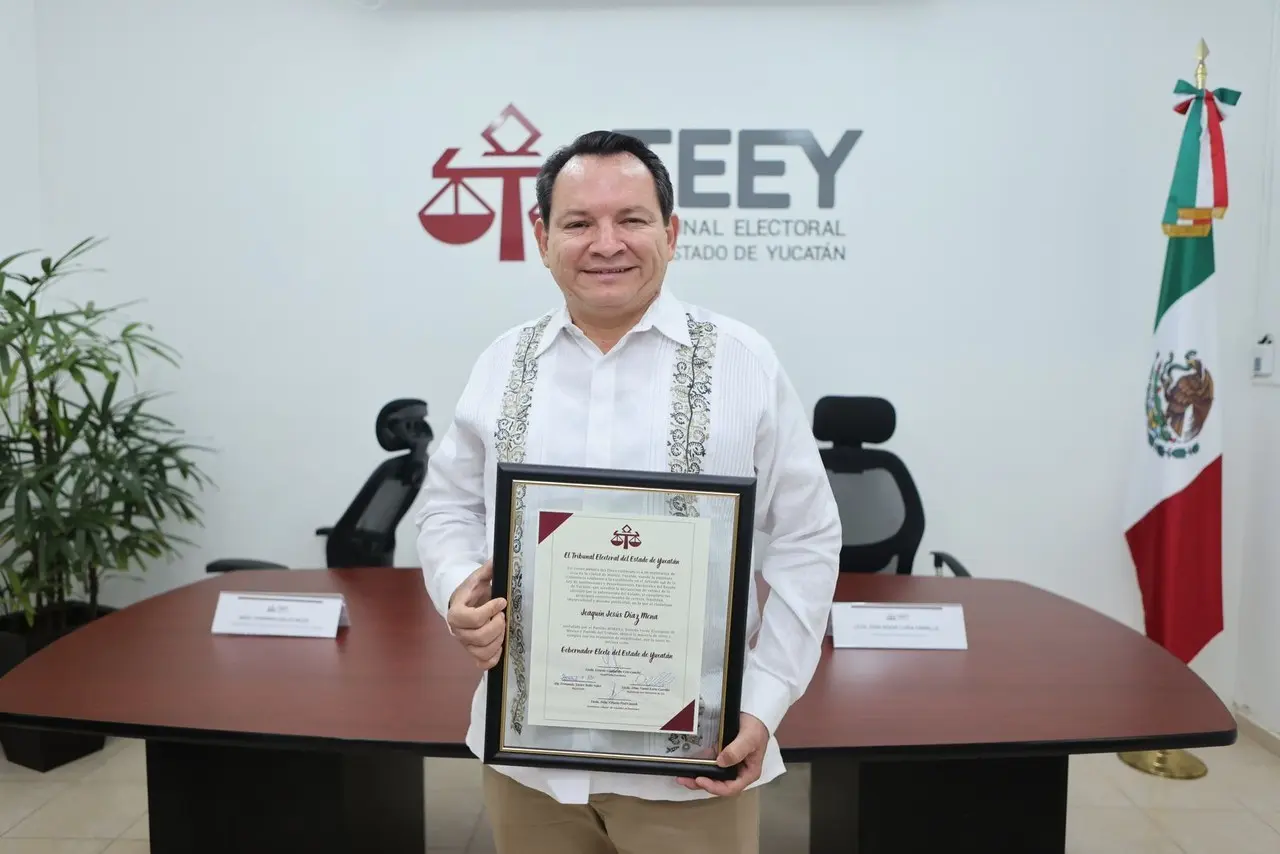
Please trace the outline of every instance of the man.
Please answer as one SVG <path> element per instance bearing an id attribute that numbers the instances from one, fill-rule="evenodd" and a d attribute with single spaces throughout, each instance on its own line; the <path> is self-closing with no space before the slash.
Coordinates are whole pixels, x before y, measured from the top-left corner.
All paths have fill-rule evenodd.
<path id="1" fill-rule="evenodd" d="M 734 781 L 485 766 L 485 803 L 499 854 L 755 854 L 758 850 L 758 788 L 784 771 L 774 734 L 787 709 L 805 690 L 816 666 L 834 593 L 842 538 L 838 513 L 805 411 L 768 342 L 744 324 L 680 301 L 662 287 L 680 230 L 669 175 L 659 158 L 640 141 L 627 135 L 597 130 L 550 155 L 537 179 L 538 220 L 534 229 L 540 253 L 563 295 L 563 307 L 502 334 L 478 359 L 457 405 L 453 422 L 429 464 L 418 546 L 428 593 L 453 633 L 484 671 L 498 662 L 506 634 L 505 599 L 491 597 L 495 472 L 497 461 L 757 476 L 755 562 L 772 590 L 761 615 L 752 579 L 747 636 L 757 641 L 748 654 L 743 685 L 739 736 L 719 754 L 718 765 L 742 765 Z M 486 690 L 483 678 L 474 696 L 467 744 L 479 757 L 483 751 Z"/>

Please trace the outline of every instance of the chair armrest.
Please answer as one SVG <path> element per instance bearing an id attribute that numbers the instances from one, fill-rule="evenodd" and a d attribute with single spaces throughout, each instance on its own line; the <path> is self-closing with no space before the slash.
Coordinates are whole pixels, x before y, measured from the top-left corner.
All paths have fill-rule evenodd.
<path id="1" fill-rule="evenodd" d="M 333 527 L 328 526 L 324 527 L 317 528 L 315 532 L 317 536 L 322 536 L 329 537 L 333 532 Z"/>
<path id="2" fill-rule="evenodd" d="M 930 551 L 933 556 L 935 569 L 938 570 L 938 575 L 942 575 L 942 571 L 944 564 L 957 577 L 970 578 L 971 574 L 958 560 L 948 553 L 940 551 Z"/>
<path id="3" fill-rule="evenodd" d="M 206 569 L 206 573 L 218 573 L 243 570 L 289 569 L 285 565 L 277 563 L 251 559 L 220 559 L 208 563 Z"/>

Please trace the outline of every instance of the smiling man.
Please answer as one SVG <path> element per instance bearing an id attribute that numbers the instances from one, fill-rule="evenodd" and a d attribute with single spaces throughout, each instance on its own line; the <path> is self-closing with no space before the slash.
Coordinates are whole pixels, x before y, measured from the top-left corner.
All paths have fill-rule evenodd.
<path id="1" fill-rule="evenodd" d="M 757 477 L 755 564 L 772 590 L 761 613 L 752 581 L 747 631 L 756 644 L 748 652 L 743 682 L 739 736 L 717 757 L 723 766 L 742 764 L 737 778 L 729 782 L 609 773 L 489 766 L 484 769 L 485 804 L 499 854 L 758 854 L 759 787 L 784 771 L 774 733 L 787 710 L 806 689 L 817 664 L 838 573 L 841 532 L 838 513 L 805 410 L 770 345 L 746 324 L 681 301 L 663 285 L 679 232 L 670 176 L 659 158 L 640 141 L 627 135 L 596 130 L 549 156 L 536 181 L 540 220 L 534 225 L 540 254 L 563 296 L 563 305 L 502 335 L 481 354 L 458 403 L 453 422 L 429 464 L 418 544 L 428 594 L 482 671 L 498 663 L 506 630 L 503 599 L 491 597 L 491 538 L 496 464 L 500 461 Z M 473 700 L 467 744 L 479 757 L 483 752 L 487 686 L 482 678 Z"/>

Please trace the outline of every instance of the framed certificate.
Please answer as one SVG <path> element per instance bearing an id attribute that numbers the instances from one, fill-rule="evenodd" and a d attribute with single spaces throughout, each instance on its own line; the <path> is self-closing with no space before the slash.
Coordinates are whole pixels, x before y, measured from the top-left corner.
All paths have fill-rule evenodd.
<path id="1" fill-rule="evenodd" d="M 738 769 L 717 767 L 715 758 L 737 735 L 746 642 L 746 611 L 750 588 L 756 479 L 498 463 L 493 562 L 493 596 L 507 599 L 507 634 L 501 659 L 488 673 L 484 761 L 488 763 L 732 779 Z"/>

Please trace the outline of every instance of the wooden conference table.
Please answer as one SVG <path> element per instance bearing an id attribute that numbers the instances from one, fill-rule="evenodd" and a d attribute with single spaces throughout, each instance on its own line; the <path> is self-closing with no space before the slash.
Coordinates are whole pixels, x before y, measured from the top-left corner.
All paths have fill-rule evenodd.
<path id="1" fill-rule="evenodd" d="M 425 851 L 423 756 L 464 756 L 470 701 L 480 675 L 432 608 L 416 569 L 368 569 L 340 571 L 251 571 L 215 576 L 122 609 L 58 641 L 0 678 L 0 723 L 146 739 L 152 854 L 376 851 L 382 854 Z M 1190 670 L 1139 634 L 1091 610 L 1023 583 L 997 580 L 848 575 L 840 580 L 838 600 L 960 602 L 965 608 L 969 645 L 965 652 L 840 650 L 826 648 L 808 693 L 791 709 L 777 735 L 787 761 L 811 762 L 811 852 L 909 853 L 957 850 L 1063 852 L 1069 754 L 1232 744 L 1236 737 L 1235 720 L 1213 692 Z M 335 640 L 213 636 L 209 630 L 219 590 L 296 592 L 343 592 L 353 624 Z"/>

